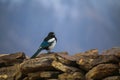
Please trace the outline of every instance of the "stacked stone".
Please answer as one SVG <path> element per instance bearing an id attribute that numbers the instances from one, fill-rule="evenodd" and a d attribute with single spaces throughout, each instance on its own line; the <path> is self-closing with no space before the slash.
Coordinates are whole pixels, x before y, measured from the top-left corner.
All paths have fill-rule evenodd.
<path id="1" fill-rule="evenodd" d="M 85 52 L 74 54 L 76 55 L 68 55 L 68 53 L 66 52 L 55 53 L 49 54 L 43 53 L 45 54 L 41 54 L 36 58 L 32 59 L 26 58 L 25 54 L 22 52 L 15 53 L 13 54 L 1 55 L 0 58 L 0 80 L 120 80 L 120 71 L 119 73 L 120 67 L 120 48 L 112 48 L 110 49 L 105 51 L 100 54 L 99 54 L 97 49 L 93 49 Z"/>

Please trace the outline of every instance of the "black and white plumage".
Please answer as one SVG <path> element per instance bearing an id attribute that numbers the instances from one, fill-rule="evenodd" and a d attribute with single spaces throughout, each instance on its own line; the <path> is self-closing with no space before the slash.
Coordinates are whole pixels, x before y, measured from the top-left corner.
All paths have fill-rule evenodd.
<path id="1" fill-rule="evenodd" d="M 52 50 L 55 46 L 57 42 L 57 38 L 55 36 L 54 32 L 50 32 L 46 38 L 44 39 L 39 48 L 36 52 L 31 58 L 35 58 L 41 51 L 45 49 L 46 50 L 47 50 L 49 54 L 51 49 Z"/>

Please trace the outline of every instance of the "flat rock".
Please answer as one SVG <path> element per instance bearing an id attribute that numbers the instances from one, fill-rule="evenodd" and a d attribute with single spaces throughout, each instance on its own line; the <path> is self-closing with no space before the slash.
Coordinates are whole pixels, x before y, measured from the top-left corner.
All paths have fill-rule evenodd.
<path id="1" fill-rule="evenodd" d="M 86 71 L 88 71 L 94 67 L 95 66 L 99 64 L 108 63 L 119 63 L 119 60 L 116 56 L 112 55 L 85 55 L 78 57 L 80 58 L 77 62 L 80 68 Z"/>
<path id="2" fill-rule="evenodd" d="M 56 55 L 58 54 L 54 53 L 49 54 L 47 53 L 43 53 L 39 54 L 36 58 L 43 58 L 43 57 L 56 59 Z"/>
<path id="3" fill-rule="evenodd" d="M 108 77 L 101 80 L 120 80 L 120 76 L 110 76 Z"/>
<path id="4" fill-rule="evenodd" d="M 79 58 L 79 56 L 84 55 L 99 55 L 98 49 L 92 49 L 84 52 L 78 53 L 72 56 L 77 57 Z"/>
<path id="5" fill-rule="evenodd" d="M 52 66 L 58 70 L 65 72 L 71 72 L 82 71 L 80 69 L 73 67 L 65 65 L 58 61 L 53 61 L 52 64 Z"/>
<path id="6" fill-rule="evenodd" d="M 28 79 L 30 80 L 34 80 L 42 78 L 41 79 L 43 78 L 46 79 L 53 78 L 57 78 L 60 72 L 56 71 L 45 71 L 41 72 L 37 72 L 31 73 L 28 74 Z"/>
<path id="7" fill-rule="evenodd" d="M 15 65 L 15 66 L 6 67 L 2 68 L 0 68 L 0 80 L 20 80 L 20 79 L 22 75 L 20 71 L 19 65 Z"/>
<path id="8" fill-rule="evenodd" d="M 51 64 L 53 60 L 53 58 L 49 57 L 45 58 L 47 57 L 40 57 L 42 58 L 38 58 L 26 60 L 24 62 L 20 64 L 21 68 L 21 71 L 25 73 L 33 72 L 38 71 L 52 70 L 53 70 L 53 68 Z"/>
<path id="9" fill-rule="evenodd" d="M 56 57 L 58 61 L 64 64 L 71 66 L 76 66 L 77 64 L 76 63 L 76 59 L 74 57 L 67 55 L 61 54 L 57 54 L 57 57 Z"/>
<path id="10" fill-rule="evenodd" d="M 49 80 L 59 80 L 57 79 L 46 79 Z"/>
<path id="11" fill-rule="evenodd" d="M 70 53 L 66 52 L 54 52 L 60 55 L 68 55 Z"/>
<path id="12" fill-rule="evenodd" d="M 64 73 L 59 75 L 59 80 L 85 80 L 84 75 L 79 72 L 75 72 L 73 73 Z"/>
<path id="13" fill-rule="evenodd" d="M 37 58 L 39 58 L 49 56 L 62 55 L 68 55 L 68 53 L 66 52 L 53 52 L 49 53 L 42 53 L 37 56 Z"/>
<path id="14" fill-rule="evenodd" d="M 44 58 L 42 57 L 48 58 L 52 58 L 53 60 L 57 60 L 62 63 L 68 65 L 76 66 L 76 59 L 74 57 L 67 55 L 69 53 L 65 52 L 60 52 L 62 53 L 58 52 L 60 53 L 56 53 L 46 54 L 41 54 L 37 57 L 40 58 Z"/>
<path id="15" fill-rule="evenodd" d="M 90 70 L 86 75 L 86 79 L 89 80 L 100 80 L 108 76 L 114 75 L 119 73 L 118 69 L 118 65 L 112 64 L 100 64 Z"/>
<path id="16" fill-rule="evenodd" d="M 10 55 L 8 54 L 1 54 L 0 52 L 0 57 L 7 55 Z"/>
<path id="17" fill-rule="evenodd" d="M 15 53 L 6 55 L 0 56 L 0 67 L 11 66 L 15 65 L 16 64 L 22 63 L 25 58 L 26 58 L 24 53 L 22 52 L 19 52 Z"/>
<path id="18" fill-rule="evenodd" d="M 114 55 L 119 58 L 120 58 L 120 47 L 116 47 L 106 50 L 105 49 L 102 53 L 102 55 Z"/>

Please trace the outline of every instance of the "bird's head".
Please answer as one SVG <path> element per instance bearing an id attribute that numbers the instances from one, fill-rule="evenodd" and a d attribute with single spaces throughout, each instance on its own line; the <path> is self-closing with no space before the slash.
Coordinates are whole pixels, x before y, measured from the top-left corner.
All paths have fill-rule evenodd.
<path id="1" fill-rule="evenodd" d="M 49 32 L 48 36 L 55 36 L 54 32 Z"/>

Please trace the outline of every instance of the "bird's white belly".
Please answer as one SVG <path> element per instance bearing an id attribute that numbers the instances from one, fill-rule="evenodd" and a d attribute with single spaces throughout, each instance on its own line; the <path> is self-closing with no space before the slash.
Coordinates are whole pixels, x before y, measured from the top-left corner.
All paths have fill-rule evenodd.
<path id="1" fill-rule="evenodd" d="M 54 41 L 51 45 L 50 47 L 49 45 L 49 50 L 53 49 L 54 48 L 56 44 L 56 40 L 54 40 Z"/>

